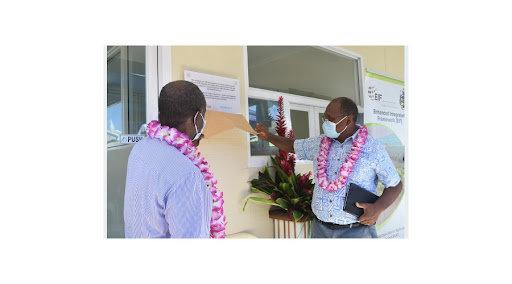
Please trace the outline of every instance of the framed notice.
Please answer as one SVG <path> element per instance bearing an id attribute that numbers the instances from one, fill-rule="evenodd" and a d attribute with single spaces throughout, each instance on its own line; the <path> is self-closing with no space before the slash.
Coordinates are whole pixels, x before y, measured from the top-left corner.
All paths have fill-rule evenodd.
<path id="1" fill-rule="evenodd" d="M 230 78 L 195 72 L 185 70 L 184 75 L 185 80 L 193 83 L 198 86 L 205 96 L 207 105 L 207 110 L 218 111 L 236 114 L 240 114 L 240 99 L 239 80 Z"/>

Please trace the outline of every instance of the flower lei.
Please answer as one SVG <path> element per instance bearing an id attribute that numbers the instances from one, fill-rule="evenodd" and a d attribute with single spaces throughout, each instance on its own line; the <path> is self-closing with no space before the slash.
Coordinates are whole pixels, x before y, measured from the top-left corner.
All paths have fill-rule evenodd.
<path id="1" fill-rule="evenodd" d="M 321 142 L 319 155 L 317 159 L 318 163 L 317 175 L 318 183 L 322 188 L 330 192 L 336 191 L 345 185 L 349 176 L 359 157 L 361 151 L 366 141 L 368 133 L 366 126 L 362 126 L 358 124 L 360 128 L 359 134 L 352 144 L 352 147 L 339 171 L 339 177 L 331 182 L 328 182 L 327 175 L 327 159 L 332 142 L 331 138 L 325 136 Z"/>
<path id="2" fill-rule="evenodd" d="M 200 157 L 200 153 L 187 136 L 174 128 L 170 128 L 167 126 L 161 126 L 160 122 L 153 120 L 147 126 L 147 133 L 150 138 L 156 138 L 161 141 L 163 140 L 170 145 L 175 147 L 192 162 L 195 166 L 199 168 L 202 174 L 207 186 L 213 197 L 212 217 L 210 223 L 210 238 L 225 238 L 225 216 L 223 212 L 223 192 L 222 192 L 216 188 L 217 180 L 213 178 L 213 174 L 208 171 L 210 167 L 203 157 Z"/>

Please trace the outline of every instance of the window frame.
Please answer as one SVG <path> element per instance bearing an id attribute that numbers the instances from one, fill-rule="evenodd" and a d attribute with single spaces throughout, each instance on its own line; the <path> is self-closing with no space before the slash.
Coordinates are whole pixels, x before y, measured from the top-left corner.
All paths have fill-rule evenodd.
<path id="1" fill-rule="evenodd" d="M 127 59 L 128 55 L 127 46 L 115 46 L 107 52 L 106 63 L 108 67 L 108 61 L 113 58 L 119 54 L 120 58 L 120 65 L 121 63 L 120 70 L 121 74 L 120 79 L 121 79 L 120 86 L 121 86 L 120 91 L 121 99 L 120 104 L 121 102 L 122 126 L 122 133 L 128 128 L 128 117 L 127 98 L 128 94 L 127 93 L 128 86 L 127 85 L 128 83 L 126 79 L 127 69 Z M 110 146 L 107 145 L 108 148 L 116 147 L 120 145 L 119 141 L 118 143 Z M 105 95 L 108 96 L 108 94 Z M 108 105 L 107 108 L 108 111 Z"/>
<path id="2" fill-rule="evenodd" d="M 277 101 L 282 95 L 286 120 L 286 126 L 291 126 L 290 108 L 301 110 L 308 109 L 309 114 L 313 113 L 313 120 L 310 119 L 309 128 L 310 137 L 312 137 L 320 135 L 319 122 L 319 117 L 320 109 L 325 110 L 330 101 L 274 91 L 271 91 L 257 88 L 249 87 L 248 62 L 248 55 L 247 46 L 243 47 L 244 64 L 245 113 L 247 120 L 249 117 L 249 105 L 248 98 Z M 355 77 L 358 78 L 358 83 L 359 91 L 355 93 L 360 95 L 354 99 L 360 113 L 364 110 L 363 83 L 363 67 L 362 56 L 358 54 L 339 47 L 327 46 L 313 46 L 324 51 L 330 52 L 356 60 Z M 262 167 L 271 162 L 270 155 L 266 156 L 252 156 L 250 145 L 250 134 L 246 133 L 248 150 L 247 152 L 248 162 L 248 167 Z M 308 165 L 314 162 L 307 160 L 297 160 L 295 164 L 302 165 Z M 313 129 L 311 126 L 312 122 L 314 125 Z"/>
<path id="3" fill-rule="evenodd" d="M 145 46 L 146 66 L 145 65 L 146 77 L 146 123 L 158 119 L 158 99 L 160 90 L 168 83 L 172 81 L 171 46 Z M 126 64 L 127 52 L 127 46 L 116 46 L 108 50 L 106 45 L 105 48 L 104 70 L 106 75 L 107 69 L 107 61 L 119 52 L 124 52 L 121 56 L 121 72 L 126 75 L 127 68 Z M 127 122 L 128 112 L 126 104 L 127 100 L 127 94 L 126 89 L 122 89 L 121 101 L 122 105 L 123 121 L 123 129 L 127 129 Z M 132 147 L 133 144 L 119 144 L 110 146 L 106 145 L 107 151 Z M 105 104 L 105 123 L 106 121 L 107 109 L 106 105 L 107 95 L 107 78 L 105 74 L 105 84 L 104 88 Z M 126 88 L 125 76 L 121 76 L 121 86 Z"/>
<path id="4" fill-rule="evenodd" d="M 326 106 L 328 105 L 329 101 L 324 100 L 320 100 L 322 104 L 328 103 L 325 107 L 313 106 L 309 105 L 299 104 L 295 102 L 290 102 L 290 108 L 286 111 L 288 111 L 288 117 L 290 117 L 290 123 L 289 125 L 293 128 L 291 121 L 291 110 L 307 111 L 309 116 L 309 129 L 310 137 L 314 137 L 320 135 L 318 115 L 319 110 L 325 110 Z M 302 160 L 296 159 L 296 164 L 303 165 L 312 164 L 313 162 L 309 160 Z"/>

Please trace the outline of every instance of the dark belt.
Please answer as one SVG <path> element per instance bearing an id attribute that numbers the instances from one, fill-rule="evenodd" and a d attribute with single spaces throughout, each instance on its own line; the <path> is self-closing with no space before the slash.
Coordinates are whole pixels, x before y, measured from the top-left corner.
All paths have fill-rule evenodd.
<path id="1" fill-rule="evenodd" d="M 358 222 L 350 224 L 347 224 L 343 225 L 326 222 L 323 221 L 319 219 L 315 216 L 315 219 L 320 223 L 328 227 L 333 230 L 347 228 L 352 228 L 360 226 L 367 226 Z"/>

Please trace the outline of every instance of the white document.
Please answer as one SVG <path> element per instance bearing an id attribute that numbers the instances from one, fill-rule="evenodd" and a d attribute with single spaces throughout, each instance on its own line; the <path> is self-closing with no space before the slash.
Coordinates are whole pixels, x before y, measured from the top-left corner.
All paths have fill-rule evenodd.
<path id="1" fill-rule="evenodd" d="M 185 80 L 196 84 L 205 96 L 207 104 L 207 110 L 226 112 L 236 114 L 240 114 L 240 99 L 239 80 L 207 74 L 184 70 L 184 76 Z"/>

